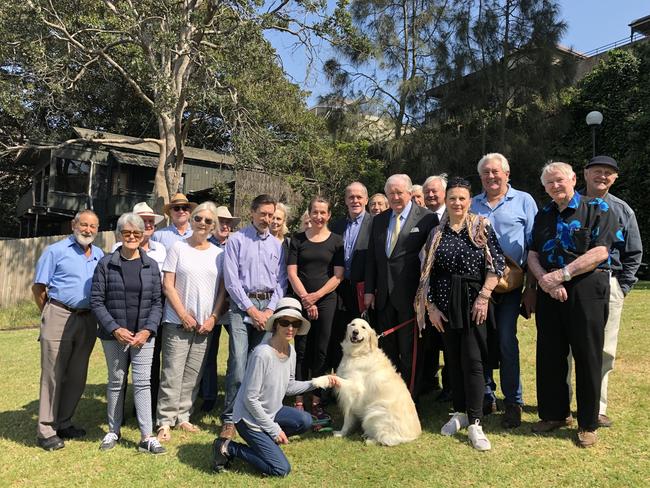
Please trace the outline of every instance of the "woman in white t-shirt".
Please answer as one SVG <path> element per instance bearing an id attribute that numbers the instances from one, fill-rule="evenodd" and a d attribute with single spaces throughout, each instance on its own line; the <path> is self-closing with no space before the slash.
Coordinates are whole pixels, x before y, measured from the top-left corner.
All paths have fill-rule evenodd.
<path id="1" fill-rule="evenodd" d="M 218 316 L 222 314 L 225 295 L 222 272 L 223 250 L 213 245 L 207 240 L 214 230 L 217 222 L 216 207 L 212 202 L 204 202 L 193 210 L 190 220 L 193 234 L 185 240 L 177 242 L 168 250 L 164 266 L 163 290 L 167 299 L 163 315 L 162 338 L 162 370 L 157 409 L 158 439 L 163 442 L 171 439 L 170 428 L 175 427 L 188 432 L 195 432 L 199 429 L 190 422 L 191 409 L 198 392 L 200 375 L 205 363 L 209 338 Z"/>

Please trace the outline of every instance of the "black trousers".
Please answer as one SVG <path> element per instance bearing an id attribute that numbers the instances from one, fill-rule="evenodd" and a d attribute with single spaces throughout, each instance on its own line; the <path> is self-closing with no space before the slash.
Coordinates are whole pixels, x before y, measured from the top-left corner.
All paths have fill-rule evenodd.
<path id="1" fill-rule="evenodd" d="M 439 370 L 440 372 L 441 382 L 441 386 L 444 391 L 451 391 L 451 387 L 448 368 L 448 361 L 444 346 L 442 334 L 432 326 L 427 316 L 425 316 L 427 325 L 423 333 L 423 348 L 422 369 L 422 388 L 429 388 L 436 384 Z M 440 369 L 440 353 L 443 352 L 444 364 Z"/>
<path id="2" fill-rule="evenodd" d="M 316 377 L 326 373 L 328 363 L 327 356 L 331 333 L 337 302 L 335 293 L 331 293 L 317 302 L 318 314 L 318 318 L 311 321 L 311 326 L 307 335 L 299 336 L 295 336 L 296 362 L 296 369 L 295 376 L 296 380 L 302 381 L 307 380 L 311 377 Z M 320 397 L 321 391 L 316 389 L 315 394 Z"/>
<path id="3" fill-rule="evenodd" d="M 484 369 L 487 359 L 487 329 L 485 325 L 478 326 L 472 325 L 458 330 L 447 327 L 442 335 L 446 354 L 446 361 L 449 371 L 454 411 L 467 413 L 470 424 L 473 424 L 475 420 L 481 420 L 483 415 L 483 398 L 485 386 Z"/>
<path id="4" fill-rule="evenodd" d="M 547 294 L 538 288 L 536 311 L 537 339 L 536 376 L 539 417 L 543 420 L 564 420 L 570 413 L 569 388 L 567 382 L 568 363 L 567 358 L 570 347 L 575 362 L 577 413 L 578 424 L 581 429 L 594 430 L 598 427 L 598 422 L 604 330 L 607 321 L 610 289 L 609 284 L 609 273 L 594 271 L 576 277 L 565 284 L 569 300 L 562 302 L 553 299 Z"/>
<path id="5" fill-rule="evenodd" d="M 411 382 L 411 375 L 415 374 L 413 390 L 411 394 L 414 400 L 418 399 L 421 388 L 422 358 L 422 339 L 417 340 L 417 360 L 415 372 L 412 371 L 413 351 L 413 338 L 416 328 L 413 322 L 387 336 L 379 339 L 379 345 L 395 366 L 409 389 Z M 415 312 L 413 306 L 405 310 L 398 310 L 388 300 L 383 309 L 376 310 L 377 333 L 380 333 L 415 317 Z"/>

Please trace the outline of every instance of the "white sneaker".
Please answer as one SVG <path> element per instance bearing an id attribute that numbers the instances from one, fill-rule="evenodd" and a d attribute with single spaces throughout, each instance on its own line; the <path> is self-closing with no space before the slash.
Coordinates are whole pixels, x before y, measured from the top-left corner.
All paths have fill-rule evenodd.
<path id="1" fill-rule="evenodd" d="M 468 426 L 469 424 L 468 418 L 466 413 L 456 412 L 451 414 L 451 418 L 441 429 L 441 434 L 443 435 L 450 436 L 456 434 L 459 430 Z"/>
<path id="2" fill-rule="evenodd" d="M 491 449 L 491 443 L 485 435 L 478 419 L 477 419 L 473 425 L 469 426 L 468 431 L 468 436 L 471 443 L 474 448 L 480 451 L 486 451 Z"/>
<path id="3" fill-rule="evenodd" d="M 116 446 L 119 440 L 119 435 L 112 432 L 106 434 L 101 442 L 99 449 L 105 451 L 112 449 Z"/>

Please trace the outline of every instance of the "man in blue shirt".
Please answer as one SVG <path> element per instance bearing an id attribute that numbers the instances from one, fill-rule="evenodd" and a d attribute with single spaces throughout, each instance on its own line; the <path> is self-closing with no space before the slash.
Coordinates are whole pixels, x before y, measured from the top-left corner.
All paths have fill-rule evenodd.
<path id="1" fill-rule="evenodd" d="M 73 235 L 47 247 L 37 263 L 32 291 L 37 305 L 41 311 L 41 328 L 39 337 L 41 352 L 41 372 L 37 438 L 39 446 L 48 451 L 64 448 L 64 440 L 82 437 L 86 434 L 83 429 L 74 427 L 71 420 L 85 387 L 89 358 L 95 343 L 96 331 L 96 322 L 90 312 L 90 296 L 92 279 L 96 265 L 105 253 L 91 244 L 98 233 L 99 221 L 97 216 L 91 209 L 78 212 L 72 222 Z"/>
<path id="2" fill-rule="evenodd" d="M 259 195 L 251 203 L 251 224 L 231 235 L 225 248 L 224 265 L 224 283 L 230 299 L 229 353 L 226 377 L 225 406 L 221 417 L 223 422 L 220 438 L 232 438 L 235 433 L 232 412 L 236 395 L 244 375 L 249 352 L 260 343 L 265 331 L 266 320 L 272 315 L 279 300 L 283 297 L 287 282 L 286 262 L 281 242 L 269 232 L 269 226 L 275 211 L 276 201 L 271 195 Z"/>
<path id="3" fill-rule="evenodd" d="M 192 231 L 189 220 L 192 211 L 198 204 L 188 201 L 187 197 L 181 193 L 177 193 L 171 199 L 169 203 L 164 206 L 164 213 L 171 217 L 172 223 L 168 226 L 155 231 L 151 239 L 164 245 L 167 250 L 177 241 L 186 239 L 192 235 Z"/>
<path id="4" fill-rule="evenodd" d="M 507 159 L 500 153 L 492 153 L 484 156 L 479 162 L 477 167 L 484 191 L 472 199 L 471 212 L 488 218 L 492 224 L 503 252 L 521 267 L 526 265 L 528 247 L 531 237 L 537 206 L 533 198 L 527 193 L 516 190 L 509 185 L 510 168 Z M 505 397 L 505 413 L 501 424 L 506 428 L 518 427 L 521 423 L 521 414 L 523 404 L 519 357 L 519 346 L 516 334 L 518 317 L 522 298 L 522 289 L 518 288 L 510 292 L 493 295 L 500 353 L 500 368 L 501 388 Z M 492 410 L 495 403 L 493 389 L 492 372 L 488 370 L 489 375 L 487 379 L 489 400 L 487 407 Z M 534 298 L 534 280 L 530 279 L 523 297 L 528 305 Z"/>

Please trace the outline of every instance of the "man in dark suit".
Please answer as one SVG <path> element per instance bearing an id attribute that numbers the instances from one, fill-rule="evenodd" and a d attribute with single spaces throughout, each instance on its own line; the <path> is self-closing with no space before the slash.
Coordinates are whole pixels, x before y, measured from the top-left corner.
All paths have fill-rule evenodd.
<path id="1" fill-rule="evenodd" d="M 414 299 L 418 287 L 420 275 L 420 263 L 419 254 L 430 232 L 439 223 L 436 214 L 411 202 L 412 181 L 407 174 L 396 174 L 389 177 L 385 185 L 385 192 L 389 200 L 390 209 L 376 216 L 373 221 L 368 246 L 365 275 L 365 292 L 364 299 L 366 307 L 374 307 L 377 313 L 377 331 L 380 333 L 415 316 Z M 414 325 L 410 324 L 380 340 L 380 346 L 395 365 L 409 387 L 411 383 L 411 375 L 415 374 L 415 387 L 411 394 L 417 399 L 419 387 L 417 371 L 412 371 Z"/>
<path id="2" fill-rule="evenodd" d="M 331 366 L 336 369 L 340 362 L 342 353 L 340 344 L 344 337 L 347 324 L 353 319 L 361 316 L 359 297 L 357 288 L 364 285 L 366 257 L 372 217 L 365 209 L 368 202 L 368 190 L 361 182 L 353 182 L 345 188 L 345 201 L 348 211 L 347 216 L 338 220 L 331 225 L 331 231 L 342 236 L 344 240 L 344 246 L 345 268 L 344 279 L 337 288 L 338 300 L 337 312 L 333 326 L 328 356 L 331 360 Z"/>

